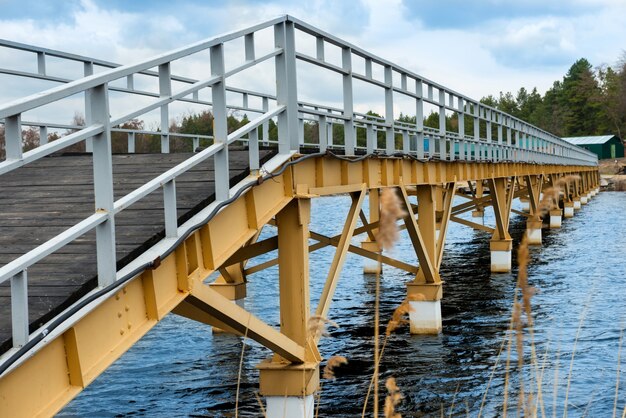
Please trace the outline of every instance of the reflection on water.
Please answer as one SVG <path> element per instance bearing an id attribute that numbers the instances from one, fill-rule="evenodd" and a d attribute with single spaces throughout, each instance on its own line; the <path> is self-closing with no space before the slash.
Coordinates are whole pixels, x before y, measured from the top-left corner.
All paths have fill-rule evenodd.
<path id="1" fill-rule="evenodd" d="M 539 291 L 533 299 L 534 339 L 538 359 L 537 373 L 511 373 L 508 403 L 516 409 L 520 378 L 528 384 L 531 376 L 540 376 L 543 380 L 540 406 L 550 417 L 556 404 L 557 415 L 562 416 L 568 382 L 570 386 L 568 398 L 570 416 L 612 416 L 615 396 L 620 330 L 626 320 L 626 222 L 624 216 L 626 193 L 601 193 L 571 219 L 564 220 L 561 230 L 543 230 L 543 246 L 532 248 L 528 282 Z M 381 366 L 382 377 L 395 376 L 405 398 L 398 410 L 405 416 L 440 416 L 442 409 L 446 414 L 476 416 L 509 325 L 517 272 L 492 275 L 489 271 L 489 235 L 454 223 L 449 229 L 441 275 L 445 281 L 442 308 L 444 333 L 438 336 L 410 336 L 406 327 L 390 337 Z M 233 416 L 242 338 L 226 335 L 212 336 L 208 327 L 170 314 L 61 412 L 60 416 L 88 416 L 145 415 L 153 417 L 192 416 Z M 349 254 L 329 315 L 341 327 L 321 342 L 320 351 L 327 358 L 338 353 L 349 358 L 349 364 L 336 371 L 337 380 L 324 381 L 319 416 L 359 416 L 372 372 L 374 276 L 362 274 L 363 259 Z M 278 324 L 277 267 L 250 276 L 246 307 L 270 324 Z M 248 340 L 240 390 L 240 416 L 260 416 L 260 410 L 254 393 L 258 388 L 257 363 L 271 353 L 259 345 Z M 314 199 L 311 229 L 326 234 L 339 234 L 349 206 L 349 197 Z M 400 270 L 385 266 L 382 282 L 381 318 L 384 323 L 405 295 L 405 283 L 412 278 Z M 329 247 L 311 254 L 311 295 L 314 310 L 334 251 Z M 505 348 L 485 399 L 484 416 L 499 416 L 503 403 Z M 416 264 L 415 254 L 405 233 L 391 256 Z M 524 219 L 514 214 L 510 229 L 516 243 L 523 233 Z M 618 417 L 625 407 L 626 390 L 619 388 Z M 484 223 L 493 225 L 493 216 L 488 210 Z M 517 361 L 514 343 L 510 363 Z M 272 254 L 259 258 L 255 263 L 268 259 Z M 530 359 L 528 344 L 525 355 Z"/>

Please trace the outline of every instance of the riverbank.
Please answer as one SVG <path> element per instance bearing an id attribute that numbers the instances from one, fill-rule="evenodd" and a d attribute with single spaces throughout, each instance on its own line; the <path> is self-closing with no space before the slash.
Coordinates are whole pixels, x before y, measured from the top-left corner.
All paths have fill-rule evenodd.
<path id="1" fill-rule="evenodd" d="M 603 188 L 610 191 L 626 191 L 626 158 L 618 158 L 616 159 L 607 159 L 599 161 L 599 170 L 602 180 L 605 180 L 602 183 Z"/>

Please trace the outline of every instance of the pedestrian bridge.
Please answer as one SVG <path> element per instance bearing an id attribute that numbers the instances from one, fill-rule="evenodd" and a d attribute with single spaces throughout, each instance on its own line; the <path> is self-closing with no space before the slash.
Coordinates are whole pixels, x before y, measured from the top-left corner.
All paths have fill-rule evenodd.
<path id="1" fill-rule="evenodd" d="M 0 105 L 0 121 L 4 129 L 6 157 L 0 163 L 0 344 L 0 417 L 52 416 L 170 312 L 231 332 L 244 334 L 268 348 L 268 360 L 260 364 L 260 391 L 267 399 L 267 416 L 310 416 L 322 358 L 307 325 L 312 316 L 327 317 L 346 255 L 352 252 L 366 258 L 366 271 L 376 272 L 380 263 L 403 269 L 415 275 L 406 287 L 411 306 L 410 321 L 412 333 L 441 333 L 440 302 L 445 300 L 445 286 L 439 273 L 449 223 L 455 222 L 491 233 L 491 271 L 510 271 L 513 243 L 508 228 L 514 198 L 526 201 L 527 239 L 530 244 L 541 244 L 542 227 L 560 227 L 562 217 L 570 217 L 598 191 L 597 157 L 511 115 L 480 103 L 292 17 L 284 16 L 254 26 L 202 41 L 132 65 L 123 65 L 0 39 L 1 53 L 19 53 L 23 68 L 0 68 L 1 82 L 13 86 L 34 81 L 53 87 Z M 408 232 L 419 262 L 416 266 L 387 256 L 376 240 L 381 216 L 380 191 L 394 189 L 404 212 L 399 226 Z M 280 329 L 270 326 L 245 309 L 246 281 L 256 279 L 255 273 L 278 264 L 278 280 L 280 292 Z M 310 199 L 335 194 L 350 194 L 352 201 L 341 235 L 331 237 L 309 230 Z M 169 120 L 178 105 L 211 111 L 214 118 L 212 136 L 169 131 Z M 309 253 L 330 245 L 336 248 L 319 305 L 311 308 L 309 298 Z M 299 86 L 337 80 L 340 107 L 301 96 Z M 383 116 L 360 112 L 357 98 L 370 88 L 380 94 L 367 103 L 370 109 L 384 109 Z M 126 122 L 153 114 L 158 123 L 155 129 L 131 129 Z M 228 116 L 234 111 L 245 112 L 251 121 L 236 130 L 228 129 Z M 155 143 L 161 152 L 135 153 L 140 135 Z M 248 268 L 246 261 L 278 249 L 277 258 Z M 399 102 L 410 103 L 415 122 L 398 119 Z M 439 112 L 439 127 L 423 126 L 427 109 Z M 491 206 L 496 216 L 494 226 L 475 221 Z M 112 153 L 112 136 L 125 138 L 125 153 Z M 85 111 L 85 124 L 65 124 L 76 110 Z M 79 68 L 76 77 L 58 76 L 58 68 Z M 275 228 L 275 236 L 259 241 L 262 227 Z M 188 68 L 207 68 L 202 78 L 189 77 Z M 187 152 L 173 152 L 173 142 L 188 144 Z M 25 142 L 26 132 L 39 133 L 35 144 Z M 49 133 L 61 130 L 66 134 L 49 141 Z M 357 235 L 363 237 L 361 246 L 351 244 Z M 446 122 L 454 119 L 454 131 Z"/>

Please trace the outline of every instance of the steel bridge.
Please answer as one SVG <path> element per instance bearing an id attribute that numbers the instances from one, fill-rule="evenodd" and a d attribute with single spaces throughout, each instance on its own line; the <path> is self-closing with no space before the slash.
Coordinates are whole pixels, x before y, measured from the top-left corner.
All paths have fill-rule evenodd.
<path id="1" fill-rule="evenodd" d="M 56 413 L 166 315 L 171 312 L 232 332 L 245 334 L 269 349 L 274 355 L 260 364 L 260 392 L 267 398 L 267 416 L 312 416 L 313 395 L 319 386 L 320 355 L 316 337 L 306 330 L 311 315 L 327 316 L 346 256 L 350 252 L 371 260 L 366 269 L 378 270 L 377 261 L 411 272 L 415 278 L 406 286 L 413 310 L 410 315 L 411 333 L 441 333 L 442 278 L 439 273 L 449 223 L 455 222 L 491 233 L 491 271 L 510 271 L 513 243 L 508 228 L 512 211 L 527 217 L 527 240 L 540 245 L 544 217 L 555 228 L 598 191 L 597 157 L 551 134 L 377 56 L 288 15 L 254 26 L 202 41 L 132 65 L 123 65 L 0 39 L 1 53 L 20 53 L 24 68 L 0 68 L 2 85 L 35 81 L 54 87 L 0 105 L 0 120 L 4 126 L 6 157 L 0 164 L 0 296 L 1 300 L 0 417 L 50 416 Z M 394 187 L 407 214 L 402 223 L 414 245 L 418 266 L 383 255 L 375 238 L 380 218 L 379 191 Z M 247 276 L 278 264 L 280 330 L 268 325 L 237 303 L 245 299 Z M 331 237 L 309 230 L 310 199 L 335 194 L 350 194 L 352 201 L 341 235 Z M 169 132 L 171 109 L 180 104 L 212 111 L 214 136 Z M 328 246 L 336 247 L 319 305 L 312 311 L 309 299 L 309 253 Z M 297 86 L 337 78 L 343 105 L 337 107 L 303 98 Z M 382 100 L 368 105 L 384 109 L 384 117 L 357 112 L 355 96 L 365 89 L 377 89 Z M 160 128 L 141 130 L 124 127 L 125 122 L 156 112 Z M 160 144 L 160 153 L 135 154 L 137 135 L 149 135 Z M 248 124 L 229 133 L 227 117 L 234 109 L 253 116 Z M 416 123 L 401 121 L 393 114 L 399 100 L 412 103 Z M 85 110 L 85 125 L 58 123 L 58 114 Z M 489 227 L 460 215 L 470 212 L 477 218 L 492 206 L 496 224 Z M 248 268 L 247 260 L 278 249 L 278 258 Z M 38 146 L 26 149 L 22 139 L 26 128 L 40 133 Z M 112 154 L 112 134 L 124 136 L 128 153 Z M 439 127 L 423 126 L 427 108 L 439 111 Z M 195 152 L 169 153 L 174 139 L 188 143 Z M 238 84 L 252 79 L 271 88 L 271 94 Z M 204 66 L 206 76 L 197 78 L 181 74 L 193 66 Z M 84 144 L 85 153 L 58 155 L 75 144 Z M 75 77 L 54 75 L 57 68 L 78 68 Z M 274 237 L 258 240 L 262 227 L 274 225 Z M 511 210 L 514 197 L 526 201 L 526 211 Z M 455 116 L 459 129 L 447 131 L 446 114 Z M 540 197 L 549 187 L 554 199 L 547 208 Z M 47 133 L 65 129 L 68 134 L 49 142 Z M 305 135 L 305 123 L 316 128 L 315 136 Z M 351 245 L 352 237 L 363 235 L 362 246 Z M 278 135 L 269 135 L 271 122 L 277 125 Z M 302 78 L 312 68 L 316 76 Z M 367 195 L 370 210 L 362 210 Z"/>

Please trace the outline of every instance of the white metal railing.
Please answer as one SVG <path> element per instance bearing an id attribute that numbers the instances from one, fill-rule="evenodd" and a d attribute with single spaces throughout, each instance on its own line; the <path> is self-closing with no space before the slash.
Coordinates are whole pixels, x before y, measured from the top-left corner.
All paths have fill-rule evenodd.
<path id="1" fill-rule="evenodd" d="M 131 65 L 122 66 L 101 60 L 0 40 L 0 47 L 23 50 L 34 53 L 37 59 L 37 73 L 0 68 L 0 74 L 36 78 L 63 84 L 48 90 L 0 106 L 0 121 L 5 125 L 6 159 L 0 163 L 0 176 L 67 147 L 85 141 L 93 155 L 95 209 L 93 214 L 50 240 L 0 268 L 0 283 L 11 280 L 13 343 L 16 348 L 29 342 L 28 323 L 27 268 L 91 230 L 96 230 L 98 287 L 105 287 L 116 281 L 115 236 L 115 215 L 159 188 L 163 188 L 165 236 L 173 239 L 181 233 L 177 224 L 176 179 L 196 165 L 212 157 L 215 169 L 215 194 L 217 202 L 229 199 L 228 148 L 236 141 L 248 142 L 250 171 L 259 170 L 259 133 L 263 133 L 263 141 L 277 146 L 279 154 L 284 155 L 299 151 L 302 146 L 318 148 L 322 152 L 328 148 L 341 149 L 347 156 L 362 153 L 401 154 L 418 158 L 436 158 L 449 161 L 505 161 L 569 165 L 596 165 L 595 155 L 510 115 L 480 103 L 385 60 L 290 16 L 283 16 L 242 30 L 219 36 Z M 111 131 L 128 133 L 129 150 L 134 149 L 134 135 L 142 133 L 161 136 L 161 152 L 169 152 L 169 138 L 176 136 L 193 140 L 195 149 L 200 138 L 213 139 L 213 144 L 119 199 L 114 201 L 111 147 Z M 343 106 L 336 107 L 299 100 L 297 86 L 297 61 L 303 61 L 325 70 L 341 75 Z M 170 105 L 181 102 L 211 107 L 214 118 L 214 133 L 213 137 L 168 132 Z M 22 121 L 23 113 L 52 106 L 76 94 L 84 95 L 86 126 L 65 125 L 44 121 Z M 231 77 L 268 60 L 274 60 L 276 93 L 272 95 L 228 86 Z M 354 111 L 353 83 L 355 79 L 383 89 L 385 114 L 382 118 Z M 172 74 L 171 64 L 189 56 L 201 56 L 210 62 L 210 76 L 199 80 Z M 48 75 L 46 64 L 47 56 L 83 63 L 85 77 L 77 80 Z M 109 111 L 110 92 L 152 98 L 150 105 L 139 105 L 123 116 L 112 118 Z M 161 127 L 159 131 L 125 129 L 119 125 L 155 110 L 160 112 Z M 415 103 L 415 124 L 394 120 L 394 94 L 401 94 Z M 243 39 L 245 62 L 226 71 L 224 61 L 224 43 Z M 227 130 L 228 111 L 234 109 L 258 114 L 248 124 L 229 134 Z M 43 140 L 37 148 L 24 152 L 22 148 L 22 126 L 38 126 Z M 273 30 L 274 42 L 269 52 L 257 57 L 255 34 L 266 29 Z M 309 56 L 296 48 L 296 34 L 315 37 L 316 56 Z M 435 105 L 439 111 L 439 128 L 424 126 L 424 103 Z M 136 89 L 134 81 L 139 75 L 158 79 L 158 91 Z M 319 141 L 312 143 L 304 137 L 304 124 L 307 120 L 317 122 Z M 341 66 L 333 64 L 324 58 L 327 44 L 341 48 Z M 446 131 L 445 111 L 457 113 L 459 128 L 457 132 Z M 52 142 L 45 141 L 48 128 L 76 130 Z M 276 119 L 278 131 L 278 141 L 269 141 L 268 122 Z M 466 135 L 464 122 L 466 117 L 474 121 L 474 135 Z M 354 56 L 364 60 L 364 73 L 357 72 L 353 67 Z M 373 76 L 373 65 L 383 66 L 384 77 L 381 81 Z M 248 98 L 253 96 L 262 99 L 262 108 L 249 107 Z M 201 100 L 198 93 L 206 89 L 211 91 L 211 101 Z M 343 138 L 334 138 L 334 125 L 343 126 Z M 227 92 L 241 96 L 241 104 L 227 100 Z M 378 144 L 378 132 L 384 133 L 384 146 Z M 356 143 L 359 133 L 365 133 L 365 143 Z M 125 81 L 125 88 L 111 85 L 120 80 Z M 486 138 L 481 138 L 481 124 L 486 127 Z M 94 74 L 94 66 L 106 69 Z"/>

